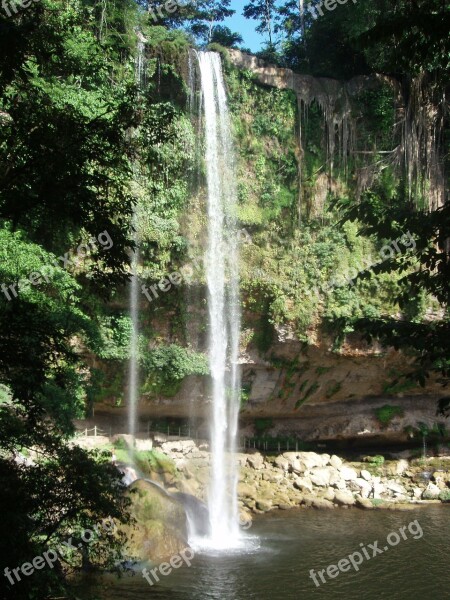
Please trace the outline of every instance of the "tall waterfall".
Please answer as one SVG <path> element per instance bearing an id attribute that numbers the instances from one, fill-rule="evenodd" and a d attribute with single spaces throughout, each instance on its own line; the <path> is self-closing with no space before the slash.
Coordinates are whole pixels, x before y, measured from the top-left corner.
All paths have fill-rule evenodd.
<path id="1" fill-rule="evenodd" d="M 139 252 L 137 244 L 132 259 L 132 276 L 130 288 L 129 302 L 130 308 L 130 315 L 132 323 L 132 330 L 130 344 L 130 353 L 128 377 L 128 428 L 133 446 L 130 450 L 130 456 L 134 463 L 133 450 L 136 433 L 137 415 L 137 407 L 139 398 L 138 379 L 138 358 L 139 322 L 138 318 L 139 314 L 139 278 L 138 274 Z M 135 211 L 133 218 L 133 225 L 136 229 L 137 216 Z M 135 243 L 138 243 L 136 232 L 134 238 Z"/>
<path id="2" fill-rule="evenodd" d="M 129 297 L 130 315 L 132 323 L 132 330 L 130 344 L 130 354 L 128 376 L 128 429 L 133 447 L 130 447 L 130 456 L 131 462 L 134 462 L 134 443 L 136 434 L 137 422 L 137 408 L 139 397 L 139 389 L 138 384 L 139 380 L 138 355 L 139 350 L 138 346 L 139 338 L 139 299 L 140 295 L 139 284 L 138 267 L 140 258 L 138 232 L 138 206 L 134 205 L 132 225 L 134 229 L 133 240 L 136 245 L 132 258 L 131 269 L 132 274 Z M 145 38 L 137 31 L 138 38 L 137 51 L 135 63 L 135 71 L 136 83 L 140 90 L 145 84 L 145 76 L 144 72 L 145 60 Z M 136 164 L 133 165 L 135 180 L 138 176 Z"/>
<path id="3" fill-rule="evenodd" d="M 240 323 L 238 267 L 238 234 L 236 224 L 236 178 L 230 122 L 220 56 L 212 52 L 198 52 L 198 58 L 200 70 L 205 143 L 205 155 L 208 196 L 208 241 L 206 253 L 206 273 L 208 293 L 209 328 L 209 363 L 212 382 L 212 415 L 210 429 L 212 461 L 211 482 L 209 492 L 209 505 L 211 533 L 209 543 L 216 548 L 225 548 L 233 546 L 239 538 L 237 495 L 237 479 L 236 446 L 240 397 L 240 380 L 238 363 Z"/>

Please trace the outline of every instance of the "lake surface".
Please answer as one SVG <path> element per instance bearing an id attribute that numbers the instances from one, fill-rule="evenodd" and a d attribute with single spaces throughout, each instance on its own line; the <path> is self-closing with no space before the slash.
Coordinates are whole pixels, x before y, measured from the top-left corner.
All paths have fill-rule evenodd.
<path id="1" fill-rule="evenodd" d="M 369 600 L 414 600 L 450 598 L 450 505 L 436 505 L 408 511 L 316 510 L 299 510 L 271 512 L 256 518 L 252 527 L 247 533 L 250 537 L 246 551 L 214 555 L 198 551 L 190 567 L 185 566 L 160 579 L 160 583 L 150 586 L 140 573 L 120 579 L 110 578 L 103 579 L 101 585 L 90 586 L 90 592 L 98 598 L 112 600 L 139 600 L 145 598 L 172 600 L 304 600 L 322 599 Z M 317 587 L 309 576 L 310 569 L 322 570 L 361 549 L 361 543 L 367 550 L 371 560 L 364 559 L 357 573 L 351 566 L 349 572 L 341 572 L 332 580 L 325 573 L 326 582 Z M 389 546 L 386 541 L 389 534 L 406 526 L 404 533 L 407 539 L 401 538 L 397 545 Z M 423 534 L 420 539 L 414 539 L 407 526 L 417 519 Z M 374 557 L 371 546 L 376 539 L 381 549 L 389 548 Z M 413 533 L 418 537 L 420 531 L 412 524 Z M 398 537 L 394 535 L 388 539 L 394 544 Z"/>

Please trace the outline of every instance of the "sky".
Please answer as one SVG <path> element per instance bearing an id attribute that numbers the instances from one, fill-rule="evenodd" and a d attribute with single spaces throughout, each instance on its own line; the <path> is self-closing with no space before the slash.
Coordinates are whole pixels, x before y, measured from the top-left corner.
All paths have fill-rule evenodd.
<path id="1" fill-rule="evenodd" d="M 244 39 L 242 47 L 248 48 L 253 52 L 259 51 L 264 41 L 264 36 L 261 35 L 255 32 L 255 28 L 258 24 L 257 21 L 245 19 L 242 15 L 243 8 L 248 2 L 248 0 L 231 0 L 231 8 L 236 11 L 232 17 L 225 19 L 222 24 L 230 28 L 234 32 L 240 33 Z"/>

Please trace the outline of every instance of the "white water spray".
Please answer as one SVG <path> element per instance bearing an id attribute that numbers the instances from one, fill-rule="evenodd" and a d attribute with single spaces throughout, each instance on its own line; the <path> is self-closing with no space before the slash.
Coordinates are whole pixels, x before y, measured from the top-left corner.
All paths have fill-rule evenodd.
<path id="1" fill-rule="evenodd" d="M 209 492 L 209 505 L 211 533 L 209 543 L 213 548 L 230 548 L 236 545 L 239 539 L 239 526 L 238 522 L 236 445 L 240 396 L 240 381 L 238 364 L 240 323 L 238 265 L 238 238 L 236 224 L 236 179 L 230 121 L 220 57 L 216 52 L 198 52 L 198 59 L 200 68 L 205 141 L 205 155 L 208 195 L 208 243 L 206 255 L 206 272 L 208 292 L 209 332 L 209 363 L 212 382 L 212 394 L 213 404 L 210 430 L 212 461 L 211 482 Z"/>

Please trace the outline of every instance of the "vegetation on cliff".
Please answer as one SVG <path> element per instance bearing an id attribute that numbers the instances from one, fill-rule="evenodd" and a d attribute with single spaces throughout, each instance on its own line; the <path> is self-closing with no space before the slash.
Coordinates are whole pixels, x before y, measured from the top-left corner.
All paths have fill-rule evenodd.
<path id="1" fill-rule="evenodd" d="M 133 1 L 43 0 L 15 13 L 0 12 L 0 445 L 2 548 L 12 569 L 67 539 L 71 533 L 109 516 L 123 522 L 128 518 L 119 474 L 106 457 L 66 445 L 73 432 L 72 421 L 99 400 L 120 401 L 131 326 L 123 304 L 133 242 L 132 211 L 138 205 L 138 235 L 142 254 L 141 279 L 152 284 L 192 259 L 189 234 L 202 235 L 202 202 L 202 173 L 198 176 L 196 121 L 188 111 L 188 51 L 196 43 L 217 42 L 233 47 L 240 38 L 220 24 L 231 9 L 229 1 L 202 0 L 154 23 L 143 6 Z M 419 358 L 419 382 L 431 371 L 440 372 L 445 383 L 449 376 L 448 285 L 448 205 L 442 182 L 448 161 L 448 117 L 446 99 L 448 8 L 438 1 L 348 3 L 314 22 L 296 12 L 297 3 L 286 2 L 271 22 L 270 36 L 283 30 L 284 44 L 277 46 L 272 38 L 263 56 L 315 76 L 347 78 L 379 72 L 383 83 L 354 97 L 349 124 L 358 123 L 359 137 L 334 161 L 330 145 L 339 134 L 319 98 L 300 105 L 294 93 L 262 86 L 250 72 L 225 67 L 235 125 L 239 166 L 239 221 L 251 237 L 243 249 L 242 286 L 250 333 L 245 342 L 266 353 L 277 326 L 292 324 L 298 337 L 306 342 L 321 324 L 341 335 L 356 328 L 395 346 L 413 348 Z M 176 393 L 186 375 L 208 373 L 204 354 L 186 344 L 189 322 L 183 288 L 178 288 L 148 306 L 142 317 L 141 360 L 146 373 L 143 385 L 148 398 Z M 113 564 L 121 540 L 105 538 L 87 547 L 82 559 L 61 558 L 56 569 L 39 571 L 16 586 L 2 578 L 3 598 L 39 599 L 64 593 L 68 571 Z M 369 258 L 408 232 L 416 242 L 373 268 Z M 145 85 L 138 89 L 135 72 L 137 33 L 146 40 Z M 201 271 L 191 283 L 201 314 L 203 302 Z M 261 2 L 251 2 L 247 16 L 262 18 L 269 32 Z M 169 315 L 164 335 L 154 328 L 162 309 Z M 369 165 L 373 170 L 363 190 L 358 184 L 358 173 Z M 402 112 L 402 127 L 391 135 L 393 120 Z M 395 143 L 397 162 L 386 158 Z M 35 466 L 26 463 L 29 451 L 34 450 Z M 313 384 L 303 390 L 306 400 Z M 434 319 L 423 320 L 426 310 Z"/>

